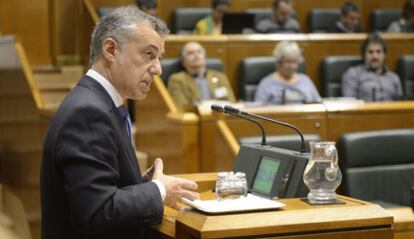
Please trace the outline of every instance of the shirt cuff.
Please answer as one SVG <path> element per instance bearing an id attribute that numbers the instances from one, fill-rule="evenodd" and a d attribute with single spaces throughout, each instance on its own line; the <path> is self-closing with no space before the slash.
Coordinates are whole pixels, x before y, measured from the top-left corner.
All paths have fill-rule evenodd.
<path id="1" fill-rule="evenodd" d="M 154 183 L 155 183 L 159 190 L 161 195 L 162 200 L 163 202 L 166 196 L 166 190 L 164 185 L 161 180 L 157 179 L 151 181 Z"/>

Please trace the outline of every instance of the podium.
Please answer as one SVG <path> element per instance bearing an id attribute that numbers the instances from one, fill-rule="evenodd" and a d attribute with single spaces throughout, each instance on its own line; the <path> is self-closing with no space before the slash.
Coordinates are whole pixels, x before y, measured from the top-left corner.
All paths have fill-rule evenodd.
<path id="1" fill-rule="evenodd" d="M 339 195 L 339 199 L 346 203 L 341 205 L 329 205 L 311 206 L 297 198 L 291 199 L 280 199 L 279 201 L 287 205 L 283 208 L 278 210 L 213 215 L 201 212 L 190 208 L 186 208 L 179 211 L 166 207 L 162 224 L 153 229 L 151 238 L 238 238 L 243 237 L 288 239 L 286 238 L 305 239 L 354 239 L 358 238 L 371 239 L 389 239 L 394 238 L 394 219 L 386 210 L 375 204 Z M 201 199 L 207 200 L 216 197 L 212 191 L 205 191 L 200 194 Z M 200 185 L 202 191 L 212 187 L 214 183 L 205 181 L 204 177 L 196 176 L 204 180 Z"/>

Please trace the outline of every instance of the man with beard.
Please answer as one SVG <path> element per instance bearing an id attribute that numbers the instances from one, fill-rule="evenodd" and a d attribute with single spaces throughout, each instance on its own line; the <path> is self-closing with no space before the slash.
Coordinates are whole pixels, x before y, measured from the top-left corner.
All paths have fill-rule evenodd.
<path id="1" fill-rule="evenodd" d="M 235 101 L 235 97 L 232 89 L 226 76 L 221 72 L 213 70 L 208 70 L 206 67 L 206 56 L 205 49 L 197 42 L 188 42 L 183 47 L 181 51 L 181 56 L 182 64 L 185 70 L 174 74 L 169 77 L 168 84 L 168 89 L 175 103 L 179 110 L 183 110 L 183 107 L 192 105 L 195 103 L 205 100 L 214 100 Z"/>
<path id="2" fill-rule="evenodd" d="M 402 90 L 401 83 L 398 75 L 388 70 L 385 64 L 387 50 L 387 46 L 385 41 L 379 34 L 375 33 L 368 36 L 361 46 L 361 54 L 364 61 L 364 64 L 352 67 L 345 72 L 342 78 L 342 95 L 348 97 L 353 97 L 367 101 L 392 101 L 400 99 L 403 95 Z"/>

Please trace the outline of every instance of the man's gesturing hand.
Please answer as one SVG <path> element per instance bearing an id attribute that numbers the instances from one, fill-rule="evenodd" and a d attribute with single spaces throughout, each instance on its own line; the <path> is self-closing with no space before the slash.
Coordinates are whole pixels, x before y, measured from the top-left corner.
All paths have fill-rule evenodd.
<path id="1" fill-rule="evenodd" d="M 194 191 L 198 188 L 196 183 L 192 181 L 171 176 L 164 175 L 163 170 L 163 161 L 158 158 L 154 163 L 154 170 L 152 180 L 157 179 L 161 181 L 164 185 L 166 190 L 166 197 L 164 201 L 164 204 L 175 209 L 179 209 L 179 206 L 177 205 L 177 201 L 180 201 L 182 197 L 192 200 L 198 199 L 199 197 L 198 193 Z"/>

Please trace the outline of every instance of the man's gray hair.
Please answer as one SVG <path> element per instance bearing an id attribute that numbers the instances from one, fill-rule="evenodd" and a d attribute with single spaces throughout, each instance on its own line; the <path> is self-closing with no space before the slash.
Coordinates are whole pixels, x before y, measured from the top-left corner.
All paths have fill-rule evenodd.
<path id="1" fill-rule="evenodd" d="M 116 9 L 108 15 L 101 19 L 92 33 L 90 49 L 90 60 L 93 64 L 102 54 L 102 44 L 105 39 L 109 37 L 113 39 L 122 47 L 138 29 L 134 29 L 136 26 L 145 21 L 149 23 L 157 33 L 163 37 L 169 33 L 168 28 L 162 20 L 147 14 L 139 10 L 137 6 L 131 5 L 130 6 L 122 7 Z"/>

